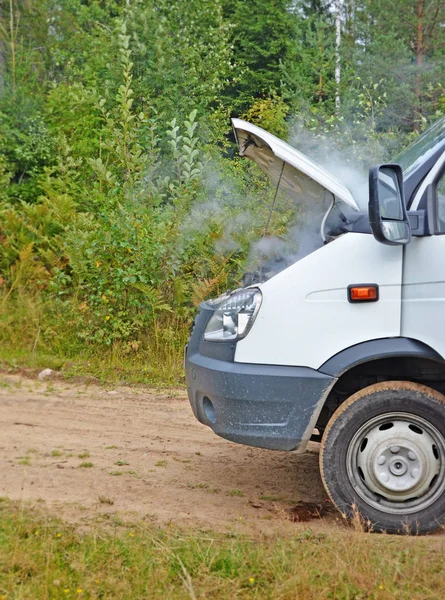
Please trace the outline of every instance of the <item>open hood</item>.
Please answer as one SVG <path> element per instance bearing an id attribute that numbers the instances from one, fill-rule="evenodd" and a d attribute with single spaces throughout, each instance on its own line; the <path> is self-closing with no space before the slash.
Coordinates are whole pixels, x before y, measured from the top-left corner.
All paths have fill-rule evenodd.
<path id="1" fill-rule="evenodd" d="M 312 198 L 316 201 L 322 201 L 326 191 L 330 192 L 338 199 L 344 202 L 358 212 L 359 207 L 351 193 L 344 183 L 309 158 L 275 136 L 256 126 L 240 119 L 232 119 L 233 128 L 241 156 L 245 156 L 256 162 L 262 170 L 266 172 L 276 186 L 281 177 L 280 188 L 282 187 L 296 200 Z"/>

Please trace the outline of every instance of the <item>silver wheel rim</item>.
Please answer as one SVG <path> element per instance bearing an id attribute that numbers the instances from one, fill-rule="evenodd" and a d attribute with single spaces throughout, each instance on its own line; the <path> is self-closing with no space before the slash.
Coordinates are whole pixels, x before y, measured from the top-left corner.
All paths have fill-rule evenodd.
<path id="1" fill-rule="evenodd" d="M 418 512 L 432 505 L 445 490 L 445 439 L 432 424 L 417 415 L 396 412 L 384 414 L 370 420 L 357 431 L 348 447 L 347 456 L 347 471 L 349 479 L 358 495 L 368 504 L 383 512 L 402 515 Z"/>

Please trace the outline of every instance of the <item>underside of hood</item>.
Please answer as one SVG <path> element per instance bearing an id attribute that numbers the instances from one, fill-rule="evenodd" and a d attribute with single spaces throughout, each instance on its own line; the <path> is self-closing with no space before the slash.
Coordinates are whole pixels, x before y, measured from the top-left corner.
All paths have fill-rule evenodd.
<path id="1" fill-rule="evenodd" d="M 275 185 L 280 181 L 280 189 L 284 189 L 291 197 L 298 201 L 312 199 L 316 202 L 322 202 L 325 196 L 326 191 L 332 193 L 335 198 L 344 202 L 353 209 L 358 211 L 359 207 L 350 191 L 343 182 L 312 160 L 283 141 L 259 127 L 239 119 L 232 119 L 233 128 L 241 156 L 245 156 L 256 162 L 269 177 Z"/>

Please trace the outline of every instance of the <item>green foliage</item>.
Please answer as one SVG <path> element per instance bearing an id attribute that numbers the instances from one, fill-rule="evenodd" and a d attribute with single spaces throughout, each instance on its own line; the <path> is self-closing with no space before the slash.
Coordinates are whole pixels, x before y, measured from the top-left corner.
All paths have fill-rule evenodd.
<path id="1" fill-rule="evenodd" d="M 334 110 L 334 98 L 336 88 L 334 78 L 335 60 L 335 34 L 332 24 L 324 13 L 320 16 L 316 14 L 297 22 L 295 35 L 289 51 L 280 62 L 280 68 L 283 79 L 283 90 L 284 98 L 297 110 L 303 106 L 310 104 L 313 110 L 323 116 L 331 114 Z"/>
<path id="2" fill-rule="evenodd" d="M 77 160 L 86 161 L 99 153 L 102 125 L 102 114 L 99 108 L 99 98 L 95 88 L 87 88 L 80 82 L 61 82 L 56 85 L 51 86 L 47 94 L 45 110 L 48 123 L 54 138 L 58 139 L 59 145 L 62 143 L 69 144 L 69 156 Z"/>
<path id="3" fill-rule="evenodd" d="M 141 104 L 148 102 L 168 123 L 174 118 L 182 121 L 195 108 L 201 113 L 209 111 L 215 117 L 208 122 L 208 126 L 219 133 L 227 129 L 227 124 L 220 121 L 225 115 L 218 110 L 221 104 L 221 94 L 234 78 L 235 71 L 230 35 L 234 25 L 223 18 L 221 0 L 195 0 L 191 2 L 183 2 L 179 0 L 162 0 L 155 2 L 143 2 L 139 0 L 131 4 L 128 14 L 128 25 L 131 30 L 135 73 L 135 90 Z"/>
<path id="4" fill-rule="evenodd" d="M 283 139 L 286 139 L 288 126 L 286 122 L 286 117 L 290 110 L 289 106 L 285 103 L 283 99 L 275 95 L 271 98 L 261 98 L 255 101 L 243 117 L 248 121 L 256 124 L 266 130 Z"/>
<path id="5" fill-rule="evenodd" d="M 32 115 L 15 114 L 9 115 L 0 113 L 0 150 L 4 163 L 7 167 L 10 175 L 10 183 L 7 189 L 8 196 L 13 200 L 20 199 L 33 202 L 39 192 L 39 177 L 44 167 L 51 164 L 54 160 L 55 148 L 55 141 L 51 136 L 41 114 L 37 112 Z"/>
<path id="6" fill-rule="evenodd" d="M 225 14 L 233 24 L 232 36 L 235 56 L 241 68 L 241 72 L 234 86 L 230 91 L 231 102 L 239 112 L 244 112 L 249 106 L 252 98 L 257 98 L 262 96 L 270 97 L 275 93 L 279 93 L 281 86 L 281 77 L 279 67 L 280 62 L 287 54 L 293 36 L 294 22 L 290 8 L 292 3 L 287 0 L 275 0 L 267 2 L 260 0 L 225 0 L 224 4 Z"/>
<path id="7" fill-rule="evenodd" d="M 133 209 L 121 207 L 102 212 L 95 221 L 82 222 L 65 236 L 64 248 L 70 267 L 70 275 L 54 282 L 55 288 L 59 293 L 74 285 L 80 304 L 77 327 L 79 336 L 89 342 L 104 342 L 109 345 L 115 340 L 134 338 L 153 321 L 172 309 L 161 287 L 168 286 L 169 273 L 168 268 L 169 235 L 173 234 L 168 220 L 156 216 L 136 205 Z M 156 237 L 151 233 L 156 230 Z"/>
<path id="8" fill-rule="evenodd" d="M 180 137 L 177 132 L 179 128 L 176 124 L 176 118 L 171 123 L 171 130 L 167 130 L 167 134 L 170 138 L 169 143 L 173 151 L 173 157 L 176 161 L 178 165 L 178 182 L 186 184 L 198 178 L 201 172 L 198 166 L 197 158 L 199 151 L 196 147 L 199 138 L 194 137 L 197 125 L 196 118 L 197 110 L 193 110 L 184 124 L 186 131 L 186 135 Z M 178 146 L 182 140 L 182 149 Z"/>
<path id="9" fill-rule="evenodd" d="M 246 265 L 252 262 L 251 244 L 263 234 L 274 192 L 255 165 L 237 158 L 230 135 L 229 115 L 241 116 L 319 157 L 333 155 L 332 148 L 343 150 L 345 164 L 363 166 L 390 156 L 445 110 L 444 31 L 440 24 L 445 16 L 441 0 L 425 0 L 425 13 L 420 22 L 413 2 L 393 0 L 390 12 L 383 1 L 343 0 L 341 46 L 336 46 L 332 4 L 323 0 L 189 0 L 85 2 L 73 0 L 23 2 L 15 0 L 2 6 L 0 17 L 0 250 L 1 339 L 3 350 L 35 363 L 42 355 L 62 364 L 81 354 L 97 370 L 101 351 L 117 373 L 117 365 L 134 365 L 150 377 L 161 371 L 170 381 L 180 376 L 182 348 L 197 302 L 237 285 Z M 290 224 L 304 213 L 279 194 L 269 231 L 283 237 Z M 413 32 L 420 25 L 425 38 L 421 49 Z M 338 86 L 333 73 L 339 59 L 342 78 Z"/>

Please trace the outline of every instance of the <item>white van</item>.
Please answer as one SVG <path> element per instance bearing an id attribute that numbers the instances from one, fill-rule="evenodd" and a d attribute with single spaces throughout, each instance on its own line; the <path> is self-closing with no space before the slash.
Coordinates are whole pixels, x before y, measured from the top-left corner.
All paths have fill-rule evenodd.
<path id="1" fill-rule="evenodd" d="M 228 440 L 269 449 L 303 452 L 309 440 L 321 441 L 320 469 L 326 490 L 337 508 L 349 518 L 358 513 L 373 531 L 428 533 L 445 524 L 445 290 L 445 118 L 433 125 L 391 164 L 372 168 L 369 180 L 369 215 L 361 212 L 353 190 L 292 147 L 258 127 L 238 119 L 232 120 L 240 153 L 257 162 L 272 180 L 297 198 L 310 198 L 315 203 L 332 199 L 320 223 L 320 247 L 266 281 L 200 304 L 186 351 L 186 376 L 190 403 L 197 419 Z M 334 212 L 342 218 L 333 236 L 328 225 Z"/>

